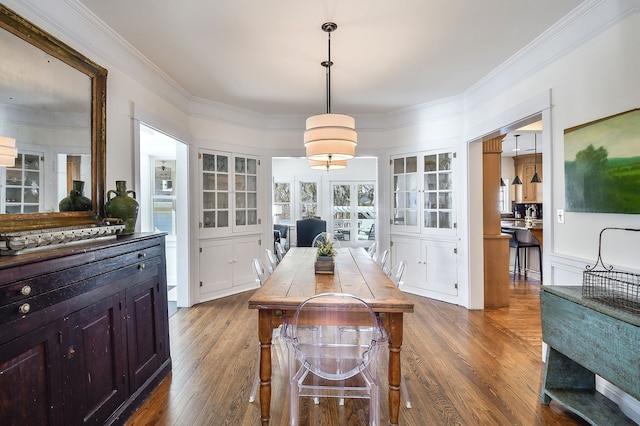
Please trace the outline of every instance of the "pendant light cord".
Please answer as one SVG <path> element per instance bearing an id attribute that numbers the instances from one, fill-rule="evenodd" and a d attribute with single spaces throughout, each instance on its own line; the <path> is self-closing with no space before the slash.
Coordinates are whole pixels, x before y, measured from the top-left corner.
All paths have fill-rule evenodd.
<path id="1" fill-rule="evenodd" d="M 327 102 L 326 106 L 327 114 L 331 113 L 331 67 L 333 64 L 331 61 L 331 31 L 328 31 L 328 60 L 323 62 L 322 61 L 322 65 L 326 67 L 326 98 Z"/>

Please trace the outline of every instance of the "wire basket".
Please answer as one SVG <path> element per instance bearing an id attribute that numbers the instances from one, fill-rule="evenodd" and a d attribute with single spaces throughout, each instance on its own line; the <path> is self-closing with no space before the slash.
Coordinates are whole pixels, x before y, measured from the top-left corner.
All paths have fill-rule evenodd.
<path id="1" fill-rule="evenodd" d="M 602 260 L 601 253 L 602 234 L 606 230 L 640 231 L 640 229 L 624 228 L 604 228 L 600 233 L 599 239 L 598 258 L 594 266 L 587 265 L 583 273 L 582 296 L 633 314 L 640 315 L 640 274 L 636 274 L 617 270 L 614 270 L 613 265 L 605 266 Z"/>

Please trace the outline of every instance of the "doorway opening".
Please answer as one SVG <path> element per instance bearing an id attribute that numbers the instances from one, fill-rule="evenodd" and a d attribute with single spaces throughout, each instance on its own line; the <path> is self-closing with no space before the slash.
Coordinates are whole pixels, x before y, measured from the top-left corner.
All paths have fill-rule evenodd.
<path id="1" fill-rule="evenodd" d="M 140 187 L 138 197 L 140 208 L 139 218 L 141 232 L 166 232 L 165 237 L 169 315 L 175 313 L 180 307 L 188 306 L 189 279 L 188 261 L 188 219 L 189 215 L 187 195 L 188 169 L 188 145 L 140 122 L 140 157 L 139 161 L 140 173 Z"/>

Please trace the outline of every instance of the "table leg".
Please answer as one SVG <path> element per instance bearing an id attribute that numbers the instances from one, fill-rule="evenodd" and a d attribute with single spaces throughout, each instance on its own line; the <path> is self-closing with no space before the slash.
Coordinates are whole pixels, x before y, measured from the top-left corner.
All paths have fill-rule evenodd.
<path id="1" fill-rule="evenodd" d="M 401 369 L 400 354 L 403 337 L 403 313 L 388 313 L 386 316 L 387 328 L 389 336 L 389 359 L 388 374 L 389 390 L 388 394 L 389 402 L 389 421 L 391 425 L 398 425 L 399 419 L 399 413 L 401 396 L 400 391 L 400 386 L 402 374 Z"/>
<path id="2" fill-rule="evenodd" d="M 271 380 L 271 340 L 273 328 L 272 327 L 272 314 L 271 310 L 265 310 L 261 309 L 259 312 L 259 324 L 260 358 L 260 397 L 261 419 L 263 425 L 268 425 L 270 418 Z"/>

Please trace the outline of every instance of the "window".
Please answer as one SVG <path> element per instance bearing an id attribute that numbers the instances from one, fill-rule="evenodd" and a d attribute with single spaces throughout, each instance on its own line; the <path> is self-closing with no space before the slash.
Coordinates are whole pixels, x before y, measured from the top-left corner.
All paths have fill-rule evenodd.
<path id="1" fill-rule="evenodd" d="M 300 181 L 299 184 L 299 218 L 304 218 L 314 216 L 319 216 L 318 207 L 318 183 L 314 181 L 310 182 Z"/>
<path id="2" fill-rule="evenodd" d="M 175 178 L 175 160 L 165 160 L 153 159 L 153 166 L 154 174 L 153 179 L 154 185 L 152 198 L 153 226 L 153 230 L 165 232 L 169 235 L 176 235 L 176 199 L 174 186 Z"/>
<path id="3" fill-rule="evenodd" d="M 291 184 L 287 182 L 275 182 L 273 192 L 273 206 L 274 208 L 273 213 L 278 219 L 281 224 L 291 224 Z"/>

